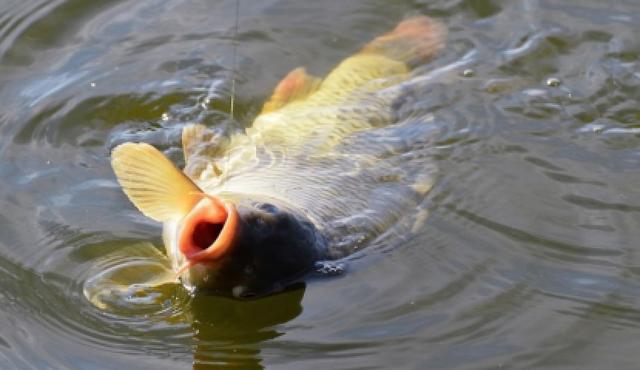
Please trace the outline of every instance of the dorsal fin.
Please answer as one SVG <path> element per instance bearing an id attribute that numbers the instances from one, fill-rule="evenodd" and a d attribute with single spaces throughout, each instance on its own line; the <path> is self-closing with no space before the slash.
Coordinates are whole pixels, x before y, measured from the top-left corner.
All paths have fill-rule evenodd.
<path id="1" fill-rule="evenodd" d="M 317 90 L 321 82 L 321 79 L 307 74 L 305 69 L 302 67 L 298 67 L 287 74 L 276 87 L 270 99 L 264 105 L 261 114 L 270 112 L 278 109 L 291 102 L 308 96 Z"/>
<path id="2" fill-rule="evenodd" d="M 201 190 L 161 152 L 149 144 L 143 143 L 125 143 L 118 146 L 113 150 L 111 163 L 117 178 L 124 191 L 134 205 L 146 216 L 160 222 L 181 218 L 189 212 L 200 198 Z"/>

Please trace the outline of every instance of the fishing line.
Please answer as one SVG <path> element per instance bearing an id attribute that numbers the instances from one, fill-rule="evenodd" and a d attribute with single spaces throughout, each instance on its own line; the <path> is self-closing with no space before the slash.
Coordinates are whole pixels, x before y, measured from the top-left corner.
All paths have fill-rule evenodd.
<path id="1" fill-rule="evenodd" d="M 235 93 L 236 87 L 236 75 L 237 53 L 237 41 L 239 22 L 239 16 L 240 0 L 235 0 L 235 24 L 233 38 L 232 66 L 231 96 L 230 101 L 230 116 L 233 121 L 234 118 Z"/>
<path id="2" fill-rule="evenodd" d="M 236 73 L 237 65 L 237 55 L 239 20 L 240 0 L 235 0 L 235 20 L 234 31 L 232 40 L 233 44 L 232 53 L 231 87 L 230 106 L 229 113 L 230 111 L 230 117 L 232 121 L 236 118 L 234 117 L 235 105 L 236 85 L 237 71 Z M 230 153 L 226 151 L 223 163 L 223 170 L 220 176 L 223 189 L 226 189 L 226 180 L 228 171 L 228 167 L 230 159 Z"/>

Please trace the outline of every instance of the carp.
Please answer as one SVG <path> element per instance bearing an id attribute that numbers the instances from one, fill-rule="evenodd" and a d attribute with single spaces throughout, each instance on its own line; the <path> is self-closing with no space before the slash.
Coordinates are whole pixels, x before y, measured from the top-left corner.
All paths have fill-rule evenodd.
<path id="1" fill-rule="evenodd" d="M 182 138 L 185 165 L 182 171 L 160 151 L 146 143 L 123 143 L 112 150 L 111 163 L 119 183 L 130 200 L 144 215 L 163 224 L 163 238 L 168 259 L 175 274 L 186 287 L 239 297 L 263 295 L 277 291 L 305 277 L 319 261 L 332 260 L 349 255 L 382 235 L 409 212 L 424 213 L 418 206 L 431 187 L 431 177 L 416 150 L 416 145 L 423 149 L 424 141 L 411 139 L 419 130 L 412 126 L 400 135 L 409 139 L 398 139 L 387 130 L 399 127 L 396 111 L 404 90 L 401 86 L 412 77 L 412 70 L 430 60 L 444 45 L 446 30 L 439 22 L 428 17 L 420 16 L 402 20 L 396 28 L 366 44 L 360 51 L 341 62 L 323 79 L 310 75 L 302 68 L 296 68 L 280 82 L 251 125 L 242 131 L 224 135 L 197 123 L 183 127 Z"/>

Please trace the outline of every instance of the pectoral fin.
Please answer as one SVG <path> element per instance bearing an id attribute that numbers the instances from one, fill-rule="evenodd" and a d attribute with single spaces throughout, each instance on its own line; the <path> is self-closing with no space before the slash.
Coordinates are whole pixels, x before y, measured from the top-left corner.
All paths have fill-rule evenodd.
<path id="1" fill-rule="evenodd" d="M 214 158 L 218 157 L 224 153 L 228 143 L 229 139 L 222 133 L 209 128 L 201 124 L 187 124 L 182 131 L 182 141 L 184 157 L 186 165 L 188 166 L 192 158 L 199 157 L 210 158 Z"/>
<path id="2" fill-rule="evenodd" d="M 151 145 L 143 143 L 125 143 L 120 145 L 113 150 L 111 163 L 117 178 L 124 191 L 135 206 L 145 215 L 157 221 L 162 222 L 173 219 L 181 218 L 189 212 L 201 197 L 197 195 L 203 192 L 179 169 L 162 153 Z"/>
<path id="3" fill-rule="evenodd" d="M 188 161 L 190 156 L 194 153 L 199 142 L 201 142 L 207 129 L 204 125 L 200 124 L 189 124 L 183 128 L 182 133 L 182 142 L 185 162 Z"/>
<path id="4" fill-rule="evenodd" d="M 270 112 L 276 110 L 293 101 L 305 98 L 317 90 L 321 82 L 321 79 L 307 74 L 305 69 L 300 67 L 293 70 L 284 78 L 280 82 L 275 89 L 273 94 L 267 103 L 264 104 L 261 114 Z"/>

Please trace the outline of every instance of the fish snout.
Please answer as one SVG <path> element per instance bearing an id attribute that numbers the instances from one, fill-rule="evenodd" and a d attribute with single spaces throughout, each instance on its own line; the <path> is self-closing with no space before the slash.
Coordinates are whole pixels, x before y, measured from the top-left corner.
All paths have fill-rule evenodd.
<path id="1" fill-rule="evenodd" d="M 234 204 L 212 195 L 206 195 L 198 202 L 184 218 L 178 236 L 178 246 L 180 251 L 188 261 L 189 266 L 199 263 L 216 260 L 228 253 L 231 249 L 238 230 L 238 212 Z"/>

